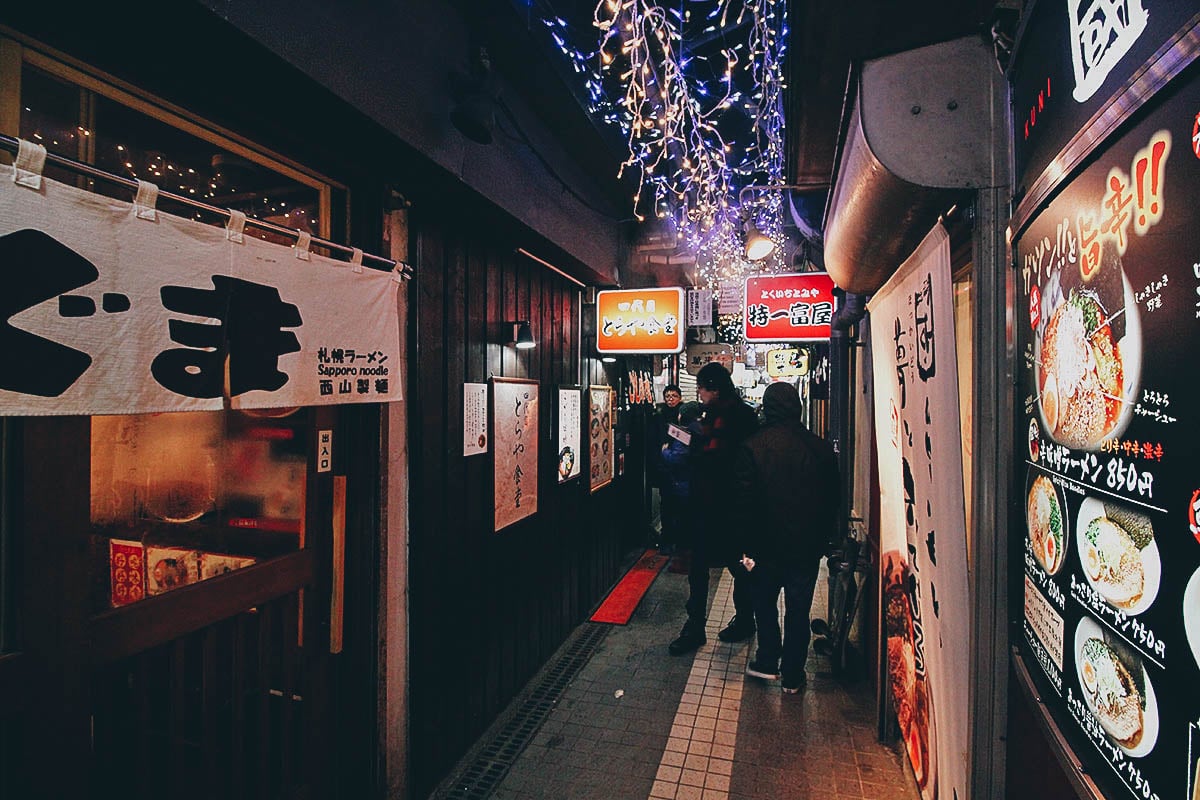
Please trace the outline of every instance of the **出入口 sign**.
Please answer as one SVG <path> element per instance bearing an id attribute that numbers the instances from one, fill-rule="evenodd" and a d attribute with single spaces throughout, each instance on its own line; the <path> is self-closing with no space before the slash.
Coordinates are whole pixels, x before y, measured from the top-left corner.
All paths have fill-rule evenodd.
<path id="1" fill-rule="evenodd" d="M 813 341 L 829 339 L 835 306 L 833 280 L 826 272 L 749 276 L 745 283 L 744 331 L 746 340 L 756 342 Z"/>

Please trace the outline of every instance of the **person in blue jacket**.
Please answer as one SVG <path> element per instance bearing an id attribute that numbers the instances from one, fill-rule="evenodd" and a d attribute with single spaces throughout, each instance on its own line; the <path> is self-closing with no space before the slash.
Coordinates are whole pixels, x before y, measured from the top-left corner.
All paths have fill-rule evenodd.
<path id="1" fill-rule="evenodd" d="M 686 544 L 692 532 L 690 505 L 692 472 L 690 440 L 700 433 L 700 407 L 698 403 L 691 402 L 680 405 L 676 422 L 668 425 L 659 456 L 661 511 L 665 552 L 673 552 L 676 546 Z"/>

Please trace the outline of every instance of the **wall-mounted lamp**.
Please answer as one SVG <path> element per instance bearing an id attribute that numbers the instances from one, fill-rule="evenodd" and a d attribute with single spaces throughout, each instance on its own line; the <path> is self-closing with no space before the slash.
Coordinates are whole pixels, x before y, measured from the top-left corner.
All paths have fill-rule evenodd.
<path id="1" fill-rule="evenodd" d="M 607 355 L 601 357 L 602 363 L 615 363 L 617 359 L 613 356 Z"/>
<path id="2" fill-rule="evenodd" d="M 746 216 L 746 222 L 744 226 L 744 235 L 745 257 L 751 261 L 759 261 L 770 255 L 775 249 L 775 242 L 761 232 L 754 223 L 753 218 L 745 204 L 747 194 L 752 192 L 793 190 L 810 192 L 829 189 L 827 184 L 814 184 L 810 185 L 796 184 L 779 184 L 775 185 L 756 186 L 752 185 L 743 187 L 739 192 L 738 201 Z"/>
<path id="3" fill-rule="evenodd" d="M 530 349 L 534 348 L 536 344 L 532 334 L 530 323 L 527 321 L 510 322 L 511 332 L 509 343 L 514 345 L 518 349 Z"/>
<path id="4" fill-rule="evenodd" d="M 775 249 L 775 242 L 760 231 L 752 219 L 747 218 L 744 228 L 744 251 L 746 259 L 750 261 L 759 261 L 770 255 Z"/>

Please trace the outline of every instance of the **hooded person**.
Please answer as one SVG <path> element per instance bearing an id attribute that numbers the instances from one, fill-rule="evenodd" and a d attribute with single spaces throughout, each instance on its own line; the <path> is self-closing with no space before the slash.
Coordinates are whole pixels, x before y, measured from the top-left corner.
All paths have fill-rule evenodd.
<path id="1" fill-rule="evenodd" d="M 747 675 L 767 679 L 781 678 L 784 693 L 795 694 L 804 686 L 810 631 L 809 615 L 821 558 L 837 537 L 841 492 L 838 463 L 832 446 L 804 425 L 802 401 L 793 385 L 781 382 L 767 387 L 763 397 L 763 425 L 740 448 L 734 468 L 737 505 L 745 515 L 758 521 L 745 537 L 747 564 L 753 572 L 754 605 L 758 636 L 758 652 L 747 668 Z M 785 596 L 785 622 L 781 638 L 777 603 L 781 589 Z"/>

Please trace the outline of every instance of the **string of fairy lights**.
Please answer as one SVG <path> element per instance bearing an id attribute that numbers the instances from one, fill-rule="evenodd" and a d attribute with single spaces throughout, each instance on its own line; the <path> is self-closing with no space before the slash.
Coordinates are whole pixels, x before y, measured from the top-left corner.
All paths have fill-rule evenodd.
<path id="1" fill-rule="evenodd" d="M 548 12 L 543 19 L 553 40 L 583 82 L 593 117 L 620 128 L 628 150 L 618 176 L 632 174 L 638 179 L 632 207 L 640 222 L 650 213 L 673 222 L 678 237 L 697 257 L 697 282 L 719 292 L 723 281 L 737 281 L 746 274 L 787 271 L 782 196 L 777 192 L 755 193 L 744 208 L 737 201 L 739 190 L 748 185 L 777 185 L 784 182 L 784 59 L 787 37 L 786 0 L 682 0 L 667 8 L 655 0 L 600 0 L 593 13 L 593 32 L 575 31 L 564 19 Z M 769 259 L 751 263 L 744 258 L 742 235 L 747 218 L 778 245 Z M 598 33 L 598 41 L 587 47 L 581 43 Z"/>
<path id="2" fill-rule="evenodd" d="M 211 161 L 211 150 L 184 154 L 181 160 L 171 159 L 163 152 L 115 142 L 115 136 L 95 136 L 91 128 L 60 119 L 40 107 L 24 106 L 23 126 L 31 127 L 30 138 L 50 150 L 69 157 L 80 157 L 84 149 L 95 151 L 92 163 L 117 175 L 149 181 L 170 192 L 211 204 L 230 205 L 254 218 L 271 220 L 287 226 L 314 232 L 318 229 L 316 192 L 311 190 L 312 200 L 297 202 L 278 195 L 286 193 L 305 195 L 304 187 L 293 186 L 288 179 L 249 164 L 253 176 L 241 181 Z M 203 213 L 197 210 L 189 212 L 194 219 L 203 220 Z M 98 190 L 95 179 L 86 178 L 89 188 Z M 262 189 L 267 185 L 273 186 L 275 195 Z M 253 235 L 266 237 L 265 232 L 255 231 Z"/>

